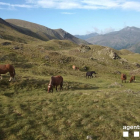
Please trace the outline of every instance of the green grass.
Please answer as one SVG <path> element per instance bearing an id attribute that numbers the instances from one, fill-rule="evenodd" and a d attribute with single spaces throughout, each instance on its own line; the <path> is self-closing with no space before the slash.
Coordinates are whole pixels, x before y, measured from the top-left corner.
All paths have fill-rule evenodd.
<path id="1" fill-rule="evenodd" d="M 123 126 L 132 126 L 139 125 L 140 121 L 138 112 L 140 111 L 140 91 L 139 86 L 140 76 L 136 74 L 136 83 L 129 83 L 130 75 L 130 71 L 138 68 L 130 64 L 138 59 L 139 55 L 133 54 L 127 55 L 124 51 L 120 53 L 122 58 L 128 59 L 128 63 L 120 63 L 121 60 L 113 60 L 105 55 L 97 55 L 97 52 L 104 48 L 101 46 L 91 45 L 91 50 L 85 53 L 80 53 L 78 50 L 79 46 L 69 42 L 70 41 L 60 41 L 54 40 L 46 42 L 41 41 L 35 42 L 28 42 L 28 44 L 24 44 L 15 42 L 11 42 L 11 45 L 4 46 L 0 45 L 0 54 L 1 64 L 10 63 L 14 65 L 16 70 L 16 82 L 8 82 L 9 74 L 3 75 L 3 80 L 0 81 L 0 139 L 5 140 L 47 140 L 45 139 L 54 140 L 85 140 L 87 135 L 92 135 L 94 140 L 123 140 Z M 63 91 L 56 92 L 54 88 L 54 93 L 48 93 L 47 90 L 48 83 L 52 75 L 62 75 L 64 79 Z M 86 71 L 84 69 L 85 65 L 90 70 L 95 70 L 98 74 L 93 78 L 86 79 L 85 75 Z M 117 71 L 119 71 L 127 74 L 127 83 L 121 83 L 120 74 L 113 74 Z M 72 64 L 77 66 L 81 69 L 77 71 L 72 70 Z M 130 136 L 126 139 L 132 140 L 134 130 L 130 130 Z M 4 42 L 6 40 L 1 39 L 0 44 Z M 21 49 L 12 49 L 17 46 Z M 93 56 L 93 60 L 89 59 Z"/>
<path id="2" fill-rule="evenodd" d="M 1 80 L 0 107 L 0 125 L 1 139 L 15 140 L 18 139 L 30 139 L 52 139 L 69 140 L 74 139 L 80 140 L 85 139 L 87 135 L 92 135 L 94 139 L 100 140 L 101 139 L 109 139 L 107 140 L 116 139 L 123 139 L 122 134 L 123 130 L 123 126 L 138 125 L 140 121 L 138 113 L 140 108 L 139 101 L 140 98 L 139 83 L 123 83 L 117 78 L 117 82 L 123 86 L 119 87 L 115 86 L 113 87 L 109 87 L 110 83 L 114 83 L 115 77 L 111 79 L 109 75 L 107 76 L 109 80 L 105 80 L 105 77 L 86 79 L 85 77 L 73 76 L 64 76 L 64 90 L 52 93 L 47 93 L 47 83 L 49 80 L 49 76 L 45 77 L 41 76 L 37 76 L 36 79 L 31 78 L 31 74 L 28 78 L 19 79 L 15 82 L 9 83 L 6 79 L 9 75 L 2 77 L 5 78 L 2 82 Z M 132 133 L 128 139 L 132 139 L 133 137 Z"/>
<path id="3" fill-rule="evenodd" d="M 92 135 L 94 139 L 122 139 L 123 126 L 136 125 L 140 123 L 139 115 L 137 113 L 140 107 L 139 102 L 139 92 L 135 90 L 129 90 L 125 87 L 119 88 L 106 88 L 105 86 L 98 88 L 93 87 L 93 89 L 69 89 L 60 92 L 48 93 L 45 88 L 32 86 L 34 87 L 31 89 L 25 86 L 24 88 L 19 87 L 17 88 L 14 82 L 14 90 L 10 87 L 1 92 L 0 97 L 0 122 L 1 134 L 2 139 L 7 139 L 11 140 L 20 139 L 58 139 L 63 140 L 72 139 L 76 139 L 80 140 L 85 139 L 87 135 Z M 100 81 L 103 86 L 105 81 Z M 131 135 L 128 139 L 132 139 Z M 136 85 L 139 83 L 135 83 L 135 87 Z M 130 83 L 126 83 L 130 85 Z"/>

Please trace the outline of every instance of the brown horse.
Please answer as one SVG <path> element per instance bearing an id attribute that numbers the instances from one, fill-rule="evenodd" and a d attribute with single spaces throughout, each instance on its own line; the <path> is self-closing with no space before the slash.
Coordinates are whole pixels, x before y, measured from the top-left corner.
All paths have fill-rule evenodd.
<path id="1" fill-rule="evenodd" d="M 60 85 L 60 90 L 64 88 L 62 87 L 63 85 L 63 77 L 61 76 L 52 76 L 49 83 L 48 88 L 48 92 L 52 91 L 53 93 L 53 87 L 56 87 L 56 92 L 57 90 L 57 86 Z"/>
<path id="2" fill-rule="evenodd" d="M 131 83 L 131 82 L 135 81 L 135 76 L 132 76 L 129 82 Z"/>
<path id="3" fill-rule="evenodd" d="M 123 80 L 124 80 L 126 84 L 127 75 L 126 77 L 126 74 L 121 74 L 121 79 L 123 84 Z"/>
<path id="4" fill-rule="evenodd" d="M 79 67 L 77 67 L 74 65 L 72 66 L 73 70 L 79 70 Z"/>
<path id="5" fill-rule="evenodd" d="M 9 82 L 10 81 L 13 79 L 15 79 L 15 71 L 14 67 L 10 64 L 6 64 L 4 65 L 0 65 L 0 79 L 2 79 L 1 73 L 2 74 L 7 74 L 5 73 L 9 72 L 10 76 Z"/>

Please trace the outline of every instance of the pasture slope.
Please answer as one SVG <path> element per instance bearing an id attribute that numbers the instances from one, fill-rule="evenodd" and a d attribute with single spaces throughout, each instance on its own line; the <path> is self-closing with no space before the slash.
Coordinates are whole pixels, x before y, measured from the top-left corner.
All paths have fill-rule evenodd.
<path id="1" fill-rule="evenodd" d="M 0 139 L 3 140 L 85 140 L 87 135 L 92 135 L 94 140 L 123 140 L 123 126 L 136 126 L 140 124 L 140 119 L 139 115 L 140 109 L 140 77 L 139 68 L 140 54 L 135 54 L 125 50 L 118 51 L 107 47 L 93 45 L 89 45 L 89 49 L 85 48 L 85 51 L 80 51 L 81 47 L 69 41 L 63 40 L 58 40 L 42 41 L 35 39 L 30 40 L 25 38 L 25 41 L 19 42 L 15 40 L 0 39 L 0 60 L 1 64 L 11 63 L 15 66 L 16 72 L 16 82 L 8 82 L 9 74 L 3 75 L 3 80 L 0 81 Z M 60 91 L 52 93 L 47 93 L 47 85 L 52 75 L 62 75 L 64 79 L 63 91 Z M 93 70 L 98 73 L 95 78 L 87 79 L 85 78 L 85 74 L 87 70 Z M 111 59 L 108 54 L 111 50 L 121 57 L 117 59 Z M 127 74 L 127 83 L 121 83 L 120 72 Z M 128 83 L 130 76 L 135 72 L 136 79 L 136 83 Z M 126 140 L 130 140 L 134 139 L 133 130 L 129 130 L 129 136 Z M 76 71 L 72 70 L 72 65 L 78 66 L 80 70 Z"/>

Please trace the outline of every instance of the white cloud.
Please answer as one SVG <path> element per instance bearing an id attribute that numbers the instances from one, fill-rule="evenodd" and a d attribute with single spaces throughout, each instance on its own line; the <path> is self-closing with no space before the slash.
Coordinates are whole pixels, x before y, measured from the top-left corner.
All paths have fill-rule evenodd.
<path id="1" fill-rule="evenodd" d="M 25 0 L 25 3 L 23 4 L 16 4 L 8 3 L 0 2 L 1 9 L 2 7 L 3 6 L 12 7 L 32 8 L 44 8 L 61 9 L 94 9 L 112 9 L 116 8 L 127 9 L 140 11 L 140 2 L 136 0 Z"/>
<path id="2" fill-rule="evenodd" d="M 32 6 L 31 5 L 21 4 L 14 4 L 8 3 L 0 2 L 0 6 L 2 7 L 7 7 L 9 9 L 13 9 L 17 7 L 22 8 L 31 8 Z M 6 8 L 4 8 L 4 9 L 5 9 Z"/>
<path id="3" fill-rule="evenodd" d="M 100 33 L 100 30 L 96 27 L 94 27 L 94 32 L 99 33 Z"/>
<path id="4" fill-rule="evenodd" d="M 114 31 L 116 30 L 111 27 L 106 28 L 102 30 L 98 29 L 100 28 L 94 27 L 93 30 L 94 28 L 94 32 L 101 34 L 104 34 L 109 33 Z"/>
<path id="5" fill-rule="evenodd" d="M 129 1 L 127 2 L 122 4 L 122 8 L 125 9 L 130 9 L 140 11 L 140 2 Z"/>
<path id="6" fill-rule="evenodd" d="M 106 28 L 103 30 L 103 34 L 109 33 L 114 31 L 116 30 L 111 27 L 108 28 Z"/>
<path id="7" fill-rule="evenodd" d="M 79 6 L 81 5 L 77 2 L 70 0 L 72 1 L 64 0 L 48 0 L 50 1 L 46 0 L 39 0 L 34 3 L 36 4 L 40 7 L 44 8 L 48 8 L 63 9 L 67 9 L 80 8 Z"/>
<path id="8" fill-rule="evenodd" d="M 93 6 L 93 8 L 94 10 L 96 6 L 97 9 L 102 9 L 115 8 L 119 6 L 118 4 L 120 4 L 118 2 L 114 0 L 115 1 L 111 0 L 100 0 L 96 1 L 92 0 L 84 0 L 82 1 L 84 5 L 89 6 L 91 7 L 91 10 Z"/>
<path id="9" fill-rule="evenodd" d="M 72 15 L 76 13 L 66 12 L 62 12 L 61 14 Z"/>

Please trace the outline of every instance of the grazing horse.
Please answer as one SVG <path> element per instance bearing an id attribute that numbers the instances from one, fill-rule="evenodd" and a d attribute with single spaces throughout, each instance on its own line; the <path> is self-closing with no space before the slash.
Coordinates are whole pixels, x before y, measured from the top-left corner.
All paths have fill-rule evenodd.
<path id="1" fill-rule="evenodd" d="M 93 79 L 93 75 L 91 74 L 95 73 L 93 74 L 98 74 L 94 71 L 88 71 L 86 74 L 86 79 L 88 76 L 88 79 L 90 75 L 90 79 L 92 77 Z"/>
<path id="2" fill-rule="evenodd" d="M 74 65 L 72 66 L 73 70 L 79 70 L 79 67 L 77 67 Z"/>
<path id="3" fill-rule="evenodd" d="M 2 79 L 1 73 L 2 74 L 7 74 L 5 73 L 9 72 L 10 76 L 9 82 L 10 81 L 13 79 L 15 80 L 15 71 L 14 67 L 10 64 L 6 64 L 4 65 L 0 65 L 0 79 Z"/>
<path id="4" fill-rule="evenodd" d="M 126 77 L 126 74 L 121 74 L 121 75 L 122 84 L 124 80 L 126 84 L 127 75 Z"/>
<path id="5" fill-rule="evenodd" d="M 135 81 L 135 76 L 132 76 L 130 80 L 130 83 L 134 81 Z"/>
<path id="6" fill-rule="evenodd" d="M 63 77 L 61 76 L 52 76 L 49 83 L 48 88 L 48 92 L 52 91 L 53 93 L 53 87 L 56 87 L 56 92 L 57 90 L 57 86 L 60 85 L 60 90 L 64 88 L 62 87 L 63 85 Z"/>

